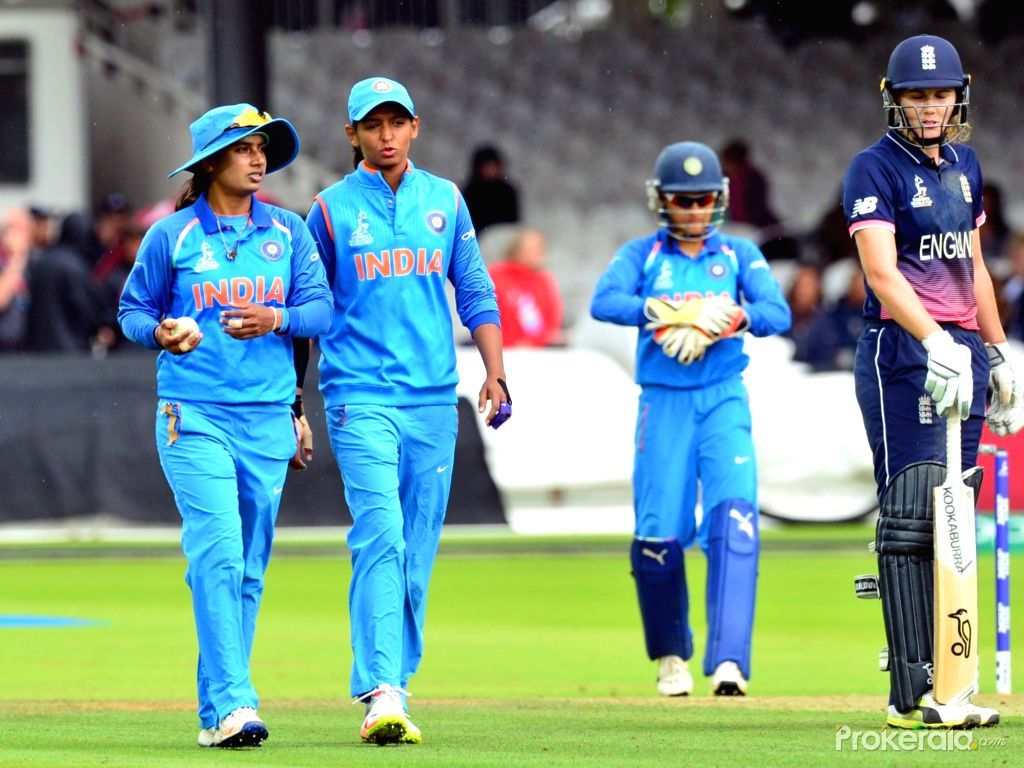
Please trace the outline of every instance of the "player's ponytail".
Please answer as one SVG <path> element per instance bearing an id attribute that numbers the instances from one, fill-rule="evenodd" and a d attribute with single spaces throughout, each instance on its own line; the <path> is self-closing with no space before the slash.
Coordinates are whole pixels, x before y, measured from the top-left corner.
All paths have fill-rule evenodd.
<path id="1" fill-rule="evenodd" d="M 364 155 L 360 147 L 353 147 L 353 167 L 357 168 L 364 159 Z"/>
<path id="2" fill-rule="evenodd" d="M 183 186 L 179 194 L 175 204 L 175 211 L 178 211 L 195 203 L 202 194 L 210 188 L 212 181 L 212 176 L 204 168 L 198 167 L 193 172 L 192 177 Z"/>

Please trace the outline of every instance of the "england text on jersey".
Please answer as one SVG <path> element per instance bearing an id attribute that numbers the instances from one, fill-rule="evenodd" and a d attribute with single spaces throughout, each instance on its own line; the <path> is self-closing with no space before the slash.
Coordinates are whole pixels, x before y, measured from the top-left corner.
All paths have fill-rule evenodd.
<path id="1" fill-rule="evenodd" d="M 965 232 L 945 232 L 921 235 L 919 243 L 918 257 L 922 261 L 927 261 L 938 258 L 953 259 L 972 258 L 972 234 L 969 230 Z"/>

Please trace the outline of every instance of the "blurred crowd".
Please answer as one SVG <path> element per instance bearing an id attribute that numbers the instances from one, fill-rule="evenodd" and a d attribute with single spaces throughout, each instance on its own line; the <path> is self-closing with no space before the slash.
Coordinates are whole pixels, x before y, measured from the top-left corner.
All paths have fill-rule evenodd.
<path id="1" fill-rule="evenodd" d="M 78 212 L 62 215 L 40 206 L 10 208 L 0 214 L 0 352 L 90 352 L 99 358 L 124 345 L 116 317 L 120 293 L 147 227 L 173 210 L 169 201 L 134 211 L 123 194 L 110 194 L 91 215 Z M 748 143 L 737 138 L 720 147 L 723 169 L 730 182 L 730 204 L 726 229 L 758 241 L 786 295 L 793 313 L 793 326 L 786 334 L 794 343 L 794 359 L 815 371 L 852 370 L 855 342 L 862 328 L 861 308 L 865 290 L 856 251 L 847 230 L 837 188 L 834 204 L 810 232 L 791 233 L 771 205 L 770 179 L 755 163 Z M 548 234 L 529 224 L 499 148 L 483 144 L 472 151 L 462 190 L 479 235 L 491 227 L 508 229 L 505 248 L 489 266 L 503 319 L 505 346 L 562 346 L 569 337 L 561 294 L 555 277 L 547 265 Z M 994 282 L 1002 320 L 1009 338 L 1024 341 L 1024 232 L 1016 232 L 1008 221 L 1001 188 L 988 182 L 983 191 L 987 221 L 980 229 L 983 253 Z"/>
<path id="2" fill-rule="evenodd" d="M 16 207 L 5 210 L 0 221 L 0 351 L 69 352 L 89 351 L 100 357 L 123 342 L 117 323 L 117 306 L 123 284 L 132 266 L 146 227 L 151 223 L 132 211 L 123 195 L 113 194 L 104 199 L 93 216 L 75 212 L 61 216 L 44 207 Z"/>

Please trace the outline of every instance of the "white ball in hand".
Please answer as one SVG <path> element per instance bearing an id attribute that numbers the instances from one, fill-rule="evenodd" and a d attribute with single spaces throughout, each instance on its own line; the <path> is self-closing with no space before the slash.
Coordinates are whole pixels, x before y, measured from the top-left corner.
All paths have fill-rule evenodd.
<path id="1" fill-rule="evenodd" d="M 175 326 L 171 332 L 170 339 L 173 341 L 190 335 L 195 332 L 199 332 L 199 326 L 194 318 L 186 316 L 175 319 Z M 182 342 L 178 347 L 184 352 L 190 351 L 191 347 L 187 342 Z"/>

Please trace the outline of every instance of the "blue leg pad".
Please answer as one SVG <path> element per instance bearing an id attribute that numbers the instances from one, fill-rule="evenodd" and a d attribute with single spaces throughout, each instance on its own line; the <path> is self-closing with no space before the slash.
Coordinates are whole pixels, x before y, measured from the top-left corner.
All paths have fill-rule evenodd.
<path id="1" fill-rule="evenodd" d="M 688 624 L 688 598 L 682 549 L 677 539 L 636 538 L 632 543 L 631 560 L 633 575 L 636 582 L 641 615 L 649 658 L 653 660 L 668 655 L 676 655 L 688 660 L 693 654 L 692 636 Z"/>
<path id="2" fill-rule="evenodd" d="M 759 553 L 758 512 L 748 501 L 733 499 L 724 501 L 711 510 L 710 528 L 707 549 L 708 571 L 706 595 L 709 639 L 704 661 L 704 675 L 712 675 L 719 664 L 725 661 L 734 661 L 748 680 L 750 676 L 750 652 L 754 613 Z"/>

